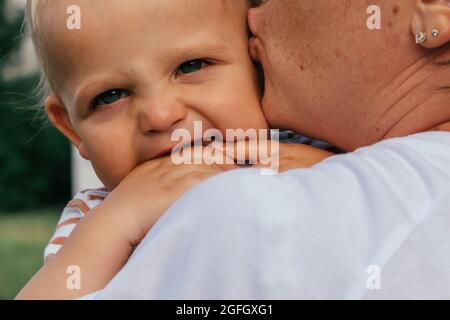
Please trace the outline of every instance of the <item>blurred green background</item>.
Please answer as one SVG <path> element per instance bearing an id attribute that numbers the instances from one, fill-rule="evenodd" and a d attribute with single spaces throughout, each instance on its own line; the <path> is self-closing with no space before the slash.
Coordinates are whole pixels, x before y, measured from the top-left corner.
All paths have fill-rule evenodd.
<path id="1" fill-rule="evenodd" d="M 60 134 L 42 119 L 46 119 L 38 107 L 39 99 L 33 94 L 33 90 L 37 85 L 39 78 L 36 68 L 33 68 L 33 55 L 22 29 L 25 0 L 0 0 L 0 299 L 12 299 L 22 287 L 39 268 L 43 261 L 43 250 L 53 232 L 62 209 L 70 198 L 70 145 Z"/>

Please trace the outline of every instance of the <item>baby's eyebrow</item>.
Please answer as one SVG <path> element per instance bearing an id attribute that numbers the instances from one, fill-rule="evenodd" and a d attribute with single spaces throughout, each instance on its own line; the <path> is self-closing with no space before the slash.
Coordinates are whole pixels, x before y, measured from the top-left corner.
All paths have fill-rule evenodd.
<path id="1" fill-rule="evenodd" d="M 88 102 L 86 99 L 94 95 L 99 92 L 106 90 L 111 86 L 110 82 L 106 80 L 95 80 L 93 81 L 86 81 L 85 84 L 77 88 L 73 96 L 73 100 L 72 101 L 73 105 L 79 108 Z"/>
<path id="2" fill-rule="evenodd" d="M 168 58 L 176 58 L 186 56 L 199 56 L 196 58 L 202 58 L 209 56 L 222 56 L 227 50 L 227 46 L 223 44 L 219 43 L 213 43 L 205 42 L 197 44 L 185 46 L 181 45 L 178 47 L 169 48 L 168 53 Z"/>

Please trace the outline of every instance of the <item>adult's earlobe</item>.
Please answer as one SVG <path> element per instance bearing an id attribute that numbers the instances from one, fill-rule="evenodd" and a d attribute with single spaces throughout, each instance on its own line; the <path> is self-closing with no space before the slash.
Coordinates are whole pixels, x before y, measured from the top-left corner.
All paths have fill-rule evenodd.
<path id="1" fill-rule="evenodd" d="M 251 37 L 249 41 L 249 52 L 251 57 L 253 61 L 258 62 L 260 62 L 260 60 L 257 49 L 255 44 L 256 38 L 252 37 Z"/>
<path id="2" fill-rule="evenodd" d="M 416 43 L 426 48 L 438 48 L 450 42 L 450 0 L 417 0 L 416 11 L 411 24 L 411 29 Z"/>

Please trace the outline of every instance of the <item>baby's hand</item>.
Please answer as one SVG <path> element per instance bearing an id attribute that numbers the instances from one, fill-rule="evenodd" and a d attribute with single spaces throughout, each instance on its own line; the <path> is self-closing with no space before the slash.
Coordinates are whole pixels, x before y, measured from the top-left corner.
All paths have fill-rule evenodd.
<path id="1" fill-rule="evenodd" d="M 328 151 L 307 145 L 301 144 L 291 144 L 279 143 L 279 147 L 275 149 L 274 145 L 270 146 L 270 140 L 263 140 L 259 142 L 254 141 L 239 141 L 236 143 L 224 143 L 220 148 L 216 147 L 238 163 L 247 162 L 252 164 L 256 168 L 271 168 L 278 172 L 284 172 L 292 169 L 305 168 L 309 168 L 331 156 L 336 155 Z M 270 167 L 275 163 L 279 164 L 277 168 Z M 274 160 L 276 157 L 277 161 Z"/>
<path id="2" fill-rule="evenodd" d="M 108 206 L 110 212 L 116 216 L 113 218 L 120 222 L 121 233 L 131 245 L 136 246 L 144 237 L 164 212 L 183 194 L 195 185 L 213 176 L 231 169 L 236 169 L 237 165 L 198 164 L 200 165 L 189 164 L 175 165 L 170 156 L 154 159 L 139 166 L 126 176 L 102 204 L 101 206 Z"/>
<path id="3" fill-rule="evenodd" d="M 279 155 L 280 157 L 280 172 L 301 168 L 309 168 L 334 155 L 336 155 L 328 151 L 307 145 L 301 144 L 288 144 L 280 143 Z"/>

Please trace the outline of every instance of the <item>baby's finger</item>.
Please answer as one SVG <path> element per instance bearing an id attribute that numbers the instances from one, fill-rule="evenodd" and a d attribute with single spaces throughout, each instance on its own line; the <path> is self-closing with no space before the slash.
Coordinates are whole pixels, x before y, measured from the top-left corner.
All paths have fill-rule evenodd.
<path id="1" fill-rule="evenodd" d="M 258 140 L 241 140 L 233 143 L 227 142 L 220 144 L 215 145 L 215 148 L 219 149 L 224 153 L 230 158 L 234 159 L 237 164 L 242 165 L 256 165 L 263 158 L 270 156 L 273 151 L 274 151 L 271 145 L 271 140 L 264 140 L 266 139 Z"/>
<path id="2" fill-rule="evenodd" d="M 236 164 L 233 158 L 227 155 L 222 148 L 215 147 L 219 142 L 214 142 L 208 145 L 192 146 L 182 149 L 177 155 L 172 155 L 172 159 L 175 164 L 180 165 L 209 165 L 211 166 L 218 165 L 225 170 L 229 170 L 237 168 Z"/>

